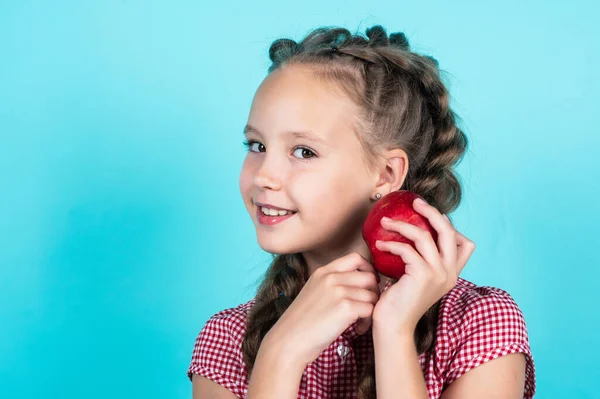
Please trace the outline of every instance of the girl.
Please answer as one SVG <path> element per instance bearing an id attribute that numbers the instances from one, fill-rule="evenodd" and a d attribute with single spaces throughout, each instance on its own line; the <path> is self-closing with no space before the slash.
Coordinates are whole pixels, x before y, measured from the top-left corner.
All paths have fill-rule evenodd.
<path id="1" fill-rule="evenodd" d="M 259 246 L 275 257 L 254 299 L 235 308 L 222 310 L 209 319 L 197 338 L 188 372 L 195 398 L 379 398 L 532 398 L 535 392 L 534 365 L 523 315 L 510 295 L 499 288 L 478 286 L 458 276 L 476 246 L 455 229 L 447 215 L 459 206 L 462 190 L 453 168 L 467 150 L 467 136 L 456 126 L 457 116 L 449 107 L 449 94 L 441 79 L 436 59 L 411 52 L 404 33 L 388 34 L 380 25 L 366 30 L 367 38 L 340 28 L 317 28 L 299 43 L 289 39 L 276 39 L 268 52 L 273 64 L 254 96 L 245 133 L 248 150 L 240 175 L 240 192 L 255 227 Z M 381 221 L 383 227 L 397 232 L 414 241 L 416 248 L 397 242 L 378 242 L 378 248 L 399 255 L 407 263 L 406 272 L 399 280 L 382 278 L 372 265 L 370 253 L 360 231 L 372 204 L 386 194 L 399 188 L 416 192 L 429 202 L 414 204 L 415 210 L 427 218 L 439 234 L 438 241 L 419 227 L 397 221 Z"/>

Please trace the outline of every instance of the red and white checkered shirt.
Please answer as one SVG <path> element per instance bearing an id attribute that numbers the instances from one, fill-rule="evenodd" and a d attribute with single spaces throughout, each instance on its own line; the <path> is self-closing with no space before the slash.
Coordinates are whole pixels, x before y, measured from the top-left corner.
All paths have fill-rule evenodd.
<path id="1" fill-rule="evenodd" d="M 524 353 L 526 357 L 526 379 L 523 399 L 532 399 L 536 388 L 534 362 L 530 347 L 526 325 L 523 314 L 511 296 L 505 291 L 495 287 L 479 286 L 459 277 L 456 286 L 442 298 L 433 353 L 420 355 L 419 359 L 430 399 L 439 398 L 447 386 L 471 369 L 498 357 L 513 353 Z M 208 320 L 196 339 L 189 368 L 187 373 L 191 382 L 193 372 L 203 376 L 228 389 L 240 398 L 246 398 L 248 383 L 241 347 L 246 325 L 246 316 L 256 300 L 252 299 L 244 304 L 218 312 Z M 357 375 L 373 349 L 371 329 L 359 336 L 355 330 L 356 322 L 351 325 L 312 362 L 306 366 L 299 387 L 297 399 L 356 398 Z M 383 290 L 391 285 L 390 279 Z"/>

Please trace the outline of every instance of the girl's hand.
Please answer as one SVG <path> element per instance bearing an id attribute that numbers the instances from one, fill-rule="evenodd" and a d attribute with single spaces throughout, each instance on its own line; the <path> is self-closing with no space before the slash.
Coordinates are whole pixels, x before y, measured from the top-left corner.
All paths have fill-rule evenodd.
<path id="1" fill-rule="evenodd" d="M 373 312 L 374 329 L 383 329 L 412 335 L 419 320 L 430 307 L 454 287 L 461 272 L 475 248 L 475 244 L 456 230 L 447 216 L 442 214 L 434 207 L 416 200 L 413 208 L 427 218 L 438 233 L 437 246 L 429 232 L 411 224 L 396 220 L 388 222 L 382 221 L 382 226 L 388 230 L 395 231 L 414 242 L 417 250 L 408 244 L 392 241 L 380 241 L 376 243 L 377 248 L 401 256 L 406 265 L 405 273 L 398 281 L 383 292 Z"/>
<path id="2" fill-rule="evenodd" d="M 356 251 L 335 260 L 327 265 L 319 268 L 311 275 L 298 295 L 267 334 L 268 342 L 282 351 L 281 355 L 297 359 L 305 366 L 316 359 L 323 350 L 327 347 L 358 319 L 357 329 L 367 330 L 372 323 L 372 311 L 379 298 L 378 275 L 372 264 Z"/>

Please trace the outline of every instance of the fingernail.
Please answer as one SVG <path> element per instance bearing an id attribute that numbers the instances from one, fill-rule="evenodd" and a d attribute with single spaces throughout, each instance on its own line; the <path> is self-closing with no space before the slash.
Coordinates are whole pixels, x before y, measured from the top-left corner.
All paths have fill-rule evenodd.
<path id="1" fill-rule="evenodd" d="M 428 204 L 423 200 L 424 199 L 418 198 L 416 199 L 416 203 L 418 203 L 420 205 L 424 205 Z"/>
<path id="2" fill-rule="evenodd" d="M 391 221 L 391 218 L 386 217 L 382 217 L 382 222 L 387 223 Z"/>

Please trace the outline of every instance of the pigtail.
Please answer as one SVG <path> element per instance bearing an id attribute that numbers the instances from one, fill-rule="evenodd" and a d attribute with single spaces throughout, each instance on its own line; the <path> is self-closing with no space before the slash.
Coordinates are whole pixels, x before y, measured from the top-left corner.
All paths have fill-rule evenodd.
<path id="1" fill-rule="evenodd" d="M 247 320 L 247 327 L 242 344 L 242 351 L 249 380 L 261 344 L 264 337 L 290 305 L 300 291 L 307 279 L 307 267 L 301 255 L 297 254 L 284 254 L 275 256 L 258 291 L 255 303 L 249 312 Z"/>

